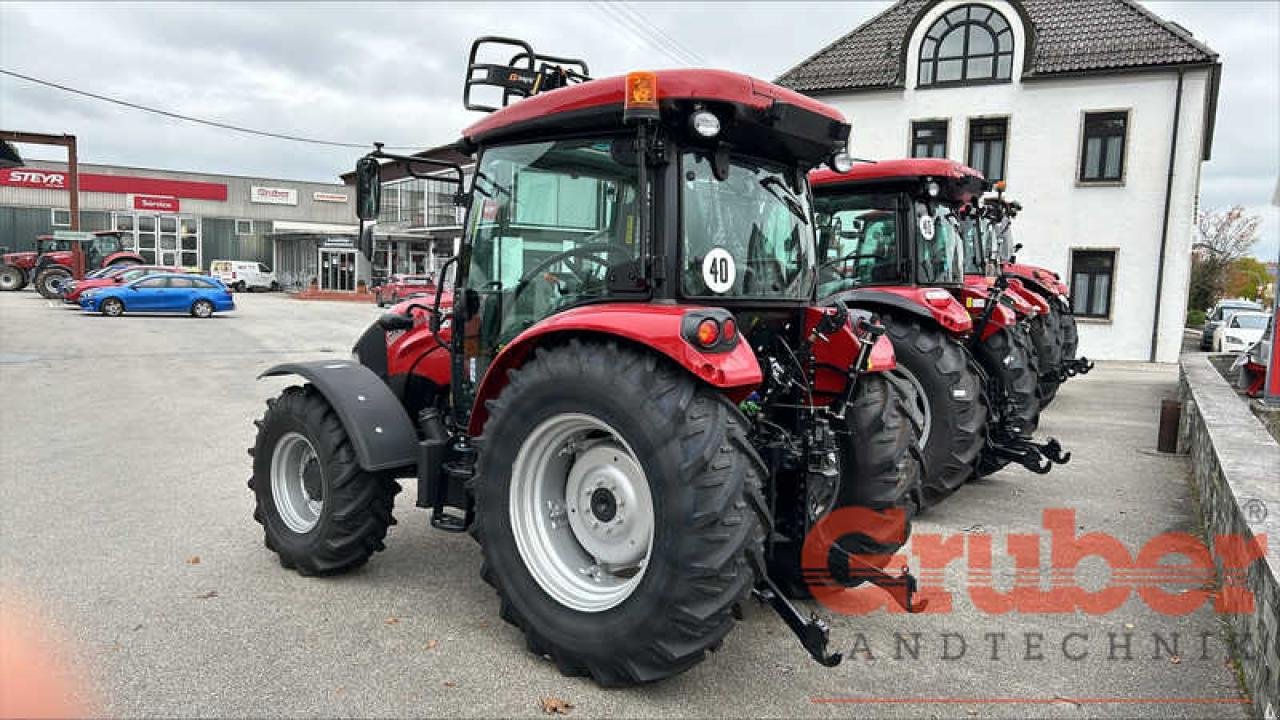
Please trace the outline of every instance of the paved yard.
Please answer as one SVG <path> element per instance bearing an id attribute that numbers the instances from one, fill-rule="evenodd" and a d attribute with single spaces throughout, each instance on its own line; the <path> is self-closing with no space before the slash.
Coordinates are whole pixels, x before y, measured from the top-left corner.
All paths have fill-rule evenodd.
<path id="1" fill-rule="evenodd" d="M 408 488 L 400 496 L 387 550 L 354 575 L 312 580 L 284 571 L 264 547 L 246 486 L 254 419 L 286 380 L 256 381 L 261 369 L 285 359 L 348 355 L 351 342 L 378 311 L 367 305 L 301 302 L 268 295 L 239 296 L 240 311 L 205 322 L 183 317 L 86 317 L 25 292 L 0 294 L 1 479 L 0 483 L 0 610 L 65 643 L 92 709 L 104 715 L 219 716 L 307 715 L 458 716 L 541 714 L 540 697 L 558 697 L 573 704 L 572 716 L 1051 716 L 1244 717 L 1217 619 L 1207 606 L 1181 616 L 1158 613 L 1134 596 L 1112 613 L 993 614 L 978 609 L 965 591 L 970 581 L 959 561 L 944 576 L 956 602 L 952 612 L 909 616 L 879 612 L 860 617 L 831 616 L 833 643 L 856 653 L 835 669 L 811 663 L 777 618 L 753 604 L 720 651 L 689 673 L 653 687 L 610 691 L 558 675 L 551 664 L 526 653 L 521 636 L 497 617 L 497 596 L 478 579 L 479 550 L 469 538 L 432 531 Z M 1046 477 L 1012 469 L 966 488 L 918 522 L 916 535 L 966 536 L 970 559 L 990 533 L 997 588 L 1007 588 L 1014 575 L 1004 542 L 1006 533 L 1037 533 L 1047 557 L 1050 533 L 1040 526 L 1045 509 L 1074 509 L 1076 533 L 1109 532 L 1132 552 L 1163 531 L 1196 531 L 1185 460 L 1154 453 L 1159 398 L 1175 393 L 1176 368 L 1114 364 L 1067 384 L 1046 416 L 1041 432 L 1058 436 L 1075 458 Z M 1092 591 L 1109 577 L 1101 561 L 1085 559 L 1076 577 Z M 895 633 L 919 633 L 919 659 L 895 647 Z"/>

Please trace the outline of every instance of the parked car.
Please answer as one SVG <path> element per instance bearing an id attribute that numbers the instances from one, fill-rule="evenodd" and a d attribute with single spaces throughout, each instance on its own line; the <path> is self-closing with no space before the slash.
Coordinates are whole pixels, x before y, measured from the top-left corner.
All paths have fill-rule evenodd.
<path id="1" fill-rule="evenodd" d="M 1259 311 L 1263 308 L 1257 303 L 1241 299 L 1220 300 L 1212 309 L 1207 311 L 1200 345 L 1201 351 L 1208 351 L 1214 348 L 1214 335 L 1217 329 L 1226 319 L 1231 314 L 1240 310 Z"/>
<path id="2" fill-rule="evenodd" d="M 1228 315 L 1226 319 L 1215 331 L 1213 346 L 1215 352 L 1239 353 L 1244 351 L 1260 340 L 1271 319 L 1271 314 L 1264 312 L 1240 310 Z"/>
<path id="3" fill-rule="evenodd" d="M 83 311 L 101 313 L 108 316 L 119 316 L 127 312 L 162 313 L 188 313 L 196 317 L 207 318 L 218 312 L 227 312 L 235 309 L 234 301 L 228 288 L 214 277 L 185 274 L 164 274 L 144 277 L 126 284 L 88 289 L 81 295 L 79 303 Z"/>
<path id="4" fill-rule="evenodd" d="M 274 273 L 271 268 L 261 263 L 249 261 L 225 260 L 213 260 L 210 264 L 210 275 L 216 278 L 228 287 L 237 292 L 243 292 L 247 290 L 262 289 L 273 291 L 278 291 L 280 286 Z"/>
<path id="5" fill-rule="evenodd" d="M 91 288 L 109 287 L 114 285 L 125 284 L 147 276 L 159 274 L 183 274 L 184 270 L 177 267 L 149 265 L 125 265 L 103 270 L 97 277 L 87 276 L 84 280 L 67 282 L 59 288 L 63 302 L 71 304 L 78 304 L 83 293 Z"/>
<path id="6" fill-rule="evenodd" d="M 392 274 L 385 283 L 374 287 L 375 301 L 379 307 L 395 304 L 415 293 L 426 292 L 435 293 L 434 278 L 429 275 Z"/>

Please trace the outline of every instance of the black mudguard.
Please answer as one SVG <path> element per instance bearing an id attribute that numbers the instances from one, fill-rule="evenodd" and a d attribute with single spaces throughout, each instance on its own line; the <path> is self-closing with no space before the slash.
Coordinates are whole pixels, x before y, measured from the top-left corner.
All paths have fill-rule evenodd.
<path id="1" fill-rule="evenodd" d="M 876 306 L 886 306 L 912 314 L 928 320 L 932 323 L 937 324 L 936 320 L 931 312 L 925 307 L 889 292 L 878 291 L 873 288 L 862 288 L 843 291 L 832 296 L 841 300 L 850 306 L 874 310 Z"/>
<path id="2" fill-rule="evenodd" d="M 347 360 L 334 359 L 277 365 L 263 372 L 258 378 L 291 375 L 298 375 L 309 381 L 332 405 L 351 439 L 360 467 L 371 472 L 413 468 L 416 464 L 418 449 L 418 437 L 411 420 L 399 401 L 380 377 L 364 366 Z"/>

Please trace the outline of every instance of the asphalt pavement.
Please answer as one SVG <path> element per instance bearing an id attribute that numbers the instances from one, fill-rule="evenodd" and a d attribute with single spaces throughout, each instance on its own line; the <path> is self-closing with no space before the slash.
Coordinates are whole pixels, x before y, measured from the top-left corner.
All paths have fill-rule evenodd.
<path id="1" fill-rule="evenodd" d="M 1159 401 L 1177 391 L 1174 366 L 1110 363 L 1066 384 L 1042 421 L 1041 435 L 1057 436 L 1074 457 L 1043 477 L 1015 467 L 965 488 L 917 521 L 912 549 L 957 548 L 965 557 L 932 572 L 918 553 L 908 557 L 924 581 L 951 593 L 950 609 L 937 593 L 930 612 L 914 615 L 878 610 L 850 616 L 811 606 L 832 624 L 832 642 L 849 657 L 831 670 L 811 662 L 774 613 L 752 603 L 721 649 L 688 673 L 653 686 L 611 691 L 557 673 L 552 664 L 528 653 L 518 632 L 498 618 L 497 596 L 478 578 L 479 550 L 470 538 L 432 530 L 409 485 L 399 496 L 386 550 L 360 571 L 338 578 L 308 579 L 283 569 L 263 544 L 247 488 L 254 419 L 289 380 L 255 378 L 267 366 L 284 360 L 348 356 L 351 343 L 379 311 L 365 304 L 295 301 L 279 295 L 240 295 L 238 312 L 216 318 L 85 316 L 27 292 L 0 293 L 0 458 L 0 614 L 20 619 L 63 657 L 78 700 L 93 714 L 116 716 L 543 716 L 543 700 L 565 701 L 570 716 L 1244 717 L 1246 712 L 1211 598 L 1180 615 L 1129 592 L 1116 608 L 1052 607 L 1072 595 L 1050 584 L 1051 524 L 1060 536 L 1106 533 L 1131 556 L 1161 533 L 1198 533 L 1187 460 L 1154 452 Z M 1152 579 L 1086 557 L 1069 577 L 1089 592 Z M 1006 542 L 1022 534 L 1041 552 L 1017 573 Z M 1010 609 L 1000 596 L 1016 579 L 1044 596 Z M 1196 597 L 1204 578 L 1167 586 L 1171 597 Z M 988 541 L 995 560 L 983 563 Z"/>

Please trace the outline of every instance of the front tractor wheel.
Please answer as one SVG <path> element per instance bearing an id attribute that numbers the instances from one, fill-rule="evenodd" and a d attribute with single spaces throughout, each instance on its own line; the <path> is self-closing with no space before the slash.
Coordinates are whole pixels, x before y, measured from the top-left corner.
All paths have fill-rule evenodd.
<path id="1" fill-rule="evenodd" d="M 0 291 L 13 291 L 21 289 L 25 284 L 26 279 L 25 272 L 20 268 L 8 265 L 0 265 Z"/>
<path id="2" fill-rule="evenodd" d="M 482 577 L 498 590 L 502 617 L 523 630 L 530 651 L 551 657 L 563 674 L 591 675 L 600 685 L 629 685 L 659 680 L 691 668 L 722 640 L 733 626 L 732 606 L 744 599 L 754 582 L 746 553 L 760 552 L 763 538 L 757 518 L 747 504 L 747 492 L 758 492 L 763 466 L 745 439 L 742 417 L 730 402 L 662 359 L 612 344 L 577 342 L 540 351 L 514 374 L 491 409 L 482 439 L 473 487 L 477 517 L 472 532 L 483 547 Z"/>
<path id="3" fill-rule="evenodd" d="M 258 425 L 257 441 L 249 453 L 253 456 L 253 474 L 248 483 L 257 500 L 253 518 L 264 526 L 266 546 L 278 554 L 281 564 L 304 575 L 332 575 L 363 565 L 374 552 L 384 549 L 383 541 L 389 525 L 393 524 L 392 508 L 400 486 L 387 475 L 364 472 L 358 465 L 349 436 L 329 402 L 311 386 L 287 388 L 279 397 L 268 402 L 268 410 Z"/>
<path id="4" fill-rule="evenodd" d="M 71 273 L 64 268 L 54 267 L 42 270 L 35 280 L 36 289 L 43 298 L 50 299 L 59 299 L 59 291 L 61 284 L 71 278 Z"/>

